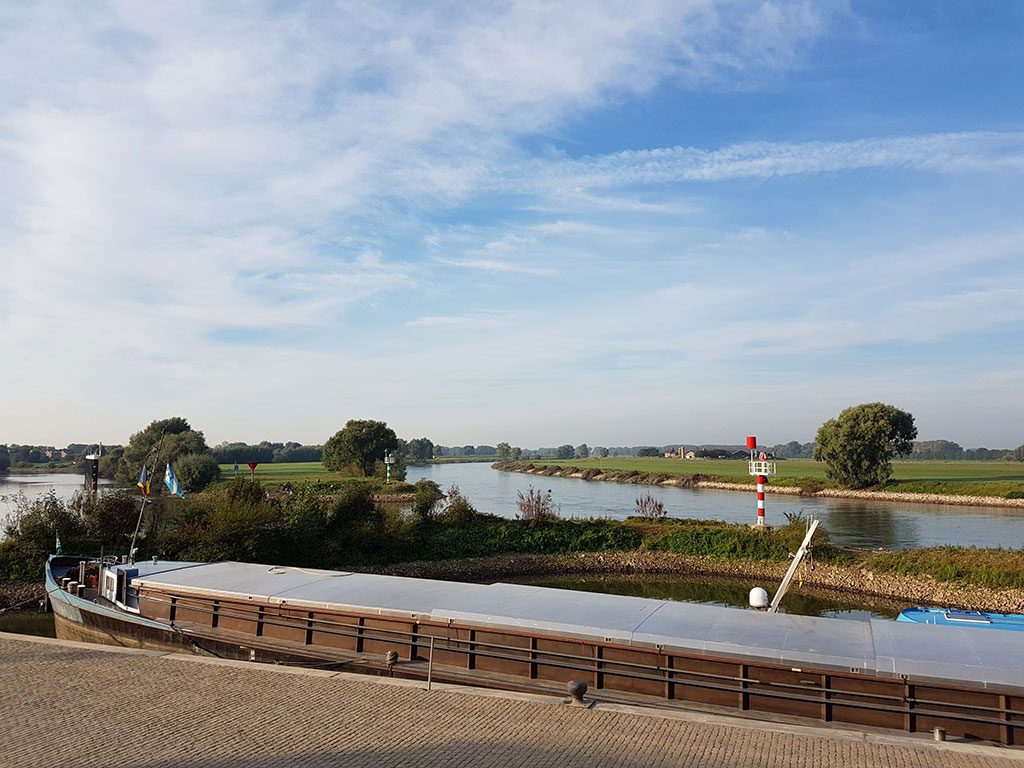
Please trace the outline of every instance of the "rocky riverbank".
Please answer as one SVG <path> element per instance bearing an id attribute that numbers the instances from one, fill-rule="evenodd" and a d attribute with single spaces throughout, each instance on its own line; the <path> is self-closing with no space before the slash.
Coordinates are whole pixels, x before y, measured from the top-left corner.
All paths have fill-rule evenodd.
<path id="1" fill-rule="evenodd" d="M 45 598 L 46 592 L 43 583 L 23 582 L 0 582 L 0 611 L 13 610 L 37 610 L 39 601 Z"/>
<path id="2" fill-rule="evenodd" d="M 500 581 L 521 576 L 563 574 L 655 574 L 689 576 L 710 575 L 751 581 L 749 586 L 765 586 L 772 590 L 785 574 L 787 563 L 724 560 L 683 556 L 661 551 L 637 550 L 633 551 L 580 553 L 565 555 L 511 554 L 494 557 L 398 563 L 373 570 L 382 574 L 456 581 Z M 925 604 L 1009 613 L 1024 613 L 1024 589 L 998 589 L 939 581 L 927 576 L 906 576 L 892 573 L 878 574 L 859 566 L 843 566 L 818 563 L 813 572 L 805 577 L 804 584 L 815 590 L 885 598 L 909 605 Z M 0 582 L 0 610 L 36 610 L 45 593 L 44 585 L 30 582 Z"/>
<path id="3" fill-rule="evenodd" d="M 666 552 L 639 550 L 627 552 L 579 553 L 569 555 L 515 555 L 447 561 L 402 563 L 380 568 L 377 572 L 392 575 L 460 581 L 500 581 L 508 578 L 529 575 L 572 573 L 709 575 L 750 580 L 752 586 L 772 587 L 781 580 L 788 566 L 784 563 L 734 561 L 682 556 Z M 1024 613 L 1024 589 L 998 590 L 984 587 L 944 582 L 925 576 L 906 576 L 895 574 L 876 574 L 862 567 L 818 564 L 803 583 L 813 589 L 886 598 L 910 605 L 924 604 L 1009 613 Z"/>
<path id="4" fill-rule="evenodd" d="M 525 464 L 521 462 L 499 462 L 493 465 L 494 469 L 544 476 L 586 480 L 699 489 L 712 489 L 751 492 L 751 484 L 724 482 L 710 479 L 702 474 L 677 475 L 646 473 L 635 471 L 603 471 L 595 467 L 587 468 Z M 767 493 L 816 497 L 839 498 L 971 506 L 992 506 L 1024 509 L 1024 499 L 1008 499 L 1003 497 L 859 490 L 831 488 L 804 488 L 768 484 L 765 489 Z"/>

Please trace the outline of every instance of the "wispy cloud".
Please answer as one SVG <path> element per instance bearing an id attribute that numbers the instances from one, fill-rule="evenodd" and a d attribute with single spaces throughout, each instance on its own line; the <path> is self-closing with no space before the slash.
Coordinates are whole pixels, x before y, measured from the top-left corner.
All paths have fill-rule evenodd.
<path id="1" fill-rule="evenodd" d="M 944 174 L 1001 171 L 1024 173 L 1024 133 L 973 132 L 933 134 L 836 142 L 775 143 L 765 142 L 743 143 L 714 150 L 678 147 L 625 151 L 603 156 L 555 160 L 536 160 L 501 181 L 507 189 L 515 192 L 575 191 L 684 182 L 719 182 L 740 179 L 767 179 L 784 176 L 829 173 L 865 169 L 910 169 Z"/>
<path id="2" fill-rule="evenodd" d="M 660 425 L 677 406 L 681 380 L 713 404 L 744 384 L 738 358 L 791 365 L 802 356 L 850 350 L 878 338 L 894 343 L 952 339 L 959 325 L 980 334 L 1019 327 L 1018 236 L 959 211 L 972 192 L 935 201 L 912 189 L 902 202 L 925 223 L 944 210 L 965 227 L 960 239 L 936 234 L 908 247 L 910 236 L 860 203 L 862 222 L 833 226 L 776 220 L 777 181 L 861 171 L 1018 180 L 1024 168 L 1024 133 L 986 131 L 943 133 L 903 128 L 891 137 L 841 141 L 808 125 L 803 141 L 709 140 L 688 97 L 780 90 L 810 62 L 810 51 L 851 15 L 845 3 L 683 0 L 549 4 L 252 3 L 175 3 L 11 4 L 0 13 L 0 346 L 10 401 L 23 405 L 4 422 L 0 440 L 84 439 L 104 425 L 103 439 L 121 440 L 151 418 L 181 411 L 216 439 L 323 438 L 324 424 L 370 413 L 431 434 L 427 417 L 468 430 L 503 392 L 504 428 L 520 427 L 552 397 L 559 418 L 584 430 L 600 410 L 615 429 L 646 420 Z M 666 96 L 681 98 L 665 148 L 637 128 L 648 106 Z M 623 104 L 636 110 L 600 129 L 588 156 L 571 156 L 561 137 L 615 112 Z M 103 401 L 88 409 L 66 397 L 69 380 L 104 381 Z M 725 202 L 715 192 L 743 178 L 765 182 L 763 195 Z M 877 225 L 885 232 L 872 241 L 860 232 Z M 900 293 L 914 279 L 919 296 Z M 946 307 L 943 322 L 923 321 Z"/>
<path id="3" fill-rule="evenodd" d="M 501 324 L 509 319 L 496 312 L 476 312 L 457 315 L 439 316 L 427 316 L 408 321 L 406 325 L 413 328 L 456 327 L 476 328 L 491 327 Z"/>

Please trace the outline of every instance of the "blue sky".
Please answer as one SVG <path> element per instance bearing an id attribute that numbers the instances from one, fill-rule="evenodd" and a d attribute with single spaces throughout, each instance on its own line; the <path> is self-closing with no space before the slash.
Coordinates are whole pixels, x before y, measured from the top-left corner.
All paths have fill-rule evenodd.
<path id="1" fill-rule="evenodd" d="M 0 440 L 14 442 L 122 441 L 153 419 L 182 414 L 213 442 L 269 439 L 320 442 L 352 418 L 385 419 L 401 436 L 451 444 L 643 444 L 810 440 L 821 423 L 851 404 L 881 400 L 913 412 L 922 439 L 950 438 L 967 447 L 1019 445 L 1024 383 L 1024 5 L 1010 2 L 673 2 L 643 3 L 181 3 L 9 4 L 0 11 L 0 343 L 5 393 Z"/>

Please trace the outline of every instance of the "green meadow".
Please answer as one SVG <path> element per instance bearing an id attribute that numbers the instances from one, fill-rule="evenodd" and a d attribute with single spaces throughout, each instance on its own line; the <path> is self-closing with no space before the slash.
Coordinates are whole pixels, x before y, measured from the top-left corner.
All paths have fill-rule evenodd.
<path id="1" fill-rule="evenodd" d="M 301 481 L 310 481 L 333 482 L 351 478 L 351 474 L 327 470 L 321 462 L 296 462 L 292 463 L 269 463 L 259 464 L 255 471 L 255 479 L 265 482 L 278 483 Z M 231 479 L 234 475 L 234 464 L 220 464 L 221 479 Z M 250 478 L 250 472 L 248 465 L 239 463 L 238 477 Z"/>
<path id="2" fill-rule="evenodd" d="M 1010 498 L 1024 498 L 1024 463 L 1013 461 L 893 461 L 893 477 L 880 489 L 894 492 L 943 494 L 962 496 L 992 496 Z M 700 475 L 707 479 L 728 482 L 752 483 L 746 460 L 692 460 L 658 457 L 642 458 L 624 457 L 564 460 L 545 459 L 531 461 L 535 466 L 593 468 L 606 472 L 636 472 L 653 475 L 672 476 L 689 476 Z M 819 489 L 832 486 L 825 476 L 825 464 L 808 459 L 789 459 L 776 462 L 777 474 L 769 480 L 776 485 Z"/>
<path id="3" fill-rule="evenodd" d="M 685 475 L 702 474 L 738 478 L 749 478 L 747 460 L 691 460 L 657 457 L 643 458 L 621 457 L 560 460 L 546 459 L 533 461 L 534 465 L 594 467 L 604 470 L 621 471 L 636 471 L 659 474 Z M 998 481 L 1024 483 L 1024 462 L 1008 461 L 893 461 L 893 480 L 926 480 L 948 482 Z M 777 478 L 804 478 L 825 479 L 825 464 L 809 459 L 776 460 Z"/>

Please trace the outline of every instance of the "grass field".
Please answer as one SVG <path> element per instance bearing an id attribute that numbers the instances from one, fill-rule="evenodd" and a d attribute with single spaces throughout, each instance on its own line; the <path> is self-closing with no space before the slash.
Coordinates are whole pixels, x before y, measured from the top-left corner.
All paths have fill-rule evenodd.
<path id="1" fill-rule="evenodd" d="M 256 479 L 266 482 L 312 481 L 331 482 L 351 478 L 343 473 L 327 470 L 321 462 L 296 462 L 294 463 L 267 463 L 258 465 L 255 474 Z M 221 479 L 230 479 L 234 474 L 234 464 L 220 464 Z M 238 476 L 248 478 L 250 474 L 249 466 L 240 463 Z"/>
<path id="2" fill-rule="evenodd" d="M 615 471 L 637 471 L 650 473 L 680 475 L 705 474 L 725 477 L 748 478 L 748 463 L 744 460 L 688 460 L 658 457 L 644 458 L 610 457 L 566 460 L 543 459 L 533 460 L 534 464 L 589 467 Z M 894 461 L 893 466 L 893 480 L 922 480 L 952 482 L 999 481 L 1024 483 L 1024 462 L 991 461 Z M 777 478 L 804 478 L 825 479 L 825 465 L 807 458 L 776 461 Z"/>
<path id="3" fill-rule="evenodd" d="M 1011 461 L 895 461 L 893 465 L 893 476 L 883 489 L 896 492 L 1024 498 L 1024 463 Z M 628 472 L 633 471 L 655 475 L 681 476 L 701 474 L 715 480 L 749 483 L 754 481 L 748 474 L 748 463 L 743 460 L 689 460 L 659 457 L 642 458 L 610 457 L 566 460 L 543 459 L 531 461 L 536 466 L 551 466 L 595 468 L 605 471 Z M 776 462 L 777 474 L 770 481 L 776 485 L 789 486 L 827 485 L 824 463 L 806 459 L 790 459 Z"/>

